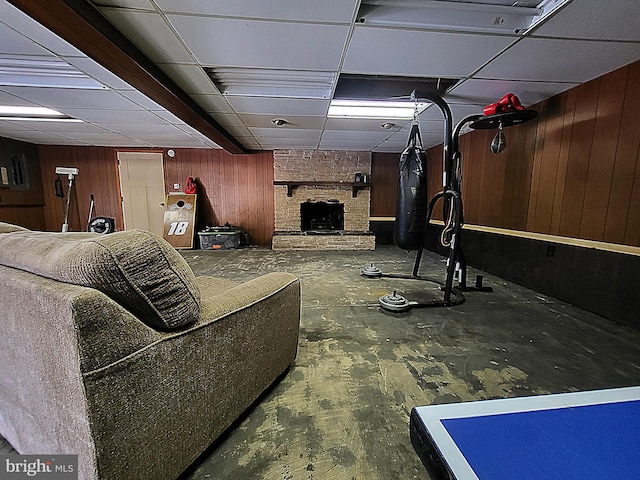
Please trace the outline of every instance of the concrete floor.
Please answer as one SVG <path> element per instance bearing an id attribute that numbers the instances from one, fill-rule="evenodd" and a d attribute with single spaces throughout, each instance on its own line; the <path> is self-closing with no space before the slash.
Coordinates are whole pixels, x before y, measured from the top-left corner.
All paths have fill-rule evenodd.
<path id="1" fill-rule="evenodd" d="M 640 385 L 640 332 L 486 274 L 485 285 L 493 287 L 494 293 L 468 293 L 464 304 L 449 308 L 423 308 L 395 314 L 384 312 L 377 305 L 378 296 L 397 290 L 410 299 L 441 299 L 442 293 L 431 283 L 384 278 L 370 279 L 360 276 L 360 269 L 372 262 L 386 273 L 410 273 L 415 256 L 393 247 L 380 247 L 374 251 L 342 252 L 287 252 L 253 248 L 228 251 L 185 251 L 181 252 L 197 274 L 216 275 L 241 282 L 271 271 L 288 271 L 302 278 L 301 333 L 297 360 L 286 376 L 185 474 L 182 479 L 361 480 L 430 479 L 414 451 L 409 438 L 409 413 L 412 406 Z M 444 263 L 440 256 L 426 253 L 421 274 L 444 278 Z M 0 442 L 0 453 L 6 453 L 8 447 Z M 470 279 L 479 272 L 470 269 Z"/>
<path id="2" fill-rule="evenodd" d="M 372 262 L 386 273 L 410 273 L 415 256 L 393 247 L 381 247 L 372 252 L 290 252 L 253 249 L 230 251 L 190 251 L 183 254 L 197 274 L 209 274 L 242 281 L 270 271 L 288 271 L 302 278 L 301 335 L 297 360 L 288 374 L 183 478 L 188 479 L 263 479 L 284 480 L 313 479 L 390 480 L 430 478 L 410 444 L 408 429 L 409 413 L 412 406 L 640 385 L 640 332 L 486 274 L 485 285 L 493 287 L 494 293 L 467 292 L 465 303 L 454 307 L 414 309 L 405 313 L 386 313 L 377 306 L 378 297 L 396 289 L 409 299 L 435 299 L 443 296 L 433 283 L 384 278 L 370 279 L 359 276 L 360 269 Z M 440 256 L 425 254 L 421 274 L 444 278 L 444 263 Z M 470 279 L 479 272 L 470 269 Z"/>

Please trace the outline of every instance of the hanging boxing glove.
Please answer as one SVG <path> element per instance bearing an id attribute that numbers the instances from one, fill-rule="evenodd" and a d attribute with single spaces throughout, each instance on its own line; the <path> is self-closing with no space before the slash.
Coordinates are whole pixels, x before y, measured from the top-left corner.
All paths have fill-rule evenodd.
<path id="1" fill-rule="evenodd" d="M 483 110 L 483 114 L 486 116 L 514 111 L 525 110 L 525 107 L 523 107 L 519 99 L 516 95 L 512 93 L 508 93 L 502 97 L 499 101 L 486 106 Z"/>

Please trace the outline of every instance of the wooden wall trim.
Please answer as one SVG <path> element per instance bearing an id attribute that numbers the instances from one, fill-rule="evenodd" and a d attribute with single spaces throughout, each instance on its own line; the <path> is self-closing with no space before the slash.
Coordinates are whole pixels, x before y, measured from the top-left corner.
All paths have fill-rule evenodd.
<path id="1" fill-rule="evenodd" d="M 478 225 L 465 224 L 462 229 L 467 230 L 490 233 L 547 242 L 557 244 L 575 246 L 631 255 L 640 256 L 640 247 L 602 242 L 545 234 Z M 396 217 L 371 216 L 369 220 L 375 222 L 394 222 Z M 443 226 L 444 222 L 440 220 L 432 220 L 429 224 Z"/>
<path id="2" fill-rule="evenodd" d="M 604 251 L 627 254 L 629 255 L 640 256 L 640 247 L 631 246 L 619 244 L 614 244 L 603 242 L 546 234 L 505 229 L 495 227 L 465 224 L 463 229 L 522 238 L 535 240 L 558 244 L 589 248 Z M 443 224 L 441 221 L 437 223 Z"/>
<path id="3" fill-rule="evenodd" d="M 246 149 L 228 132 L 209 115 L 132 43 L 102 16 L 89 2 L 82 0 L 9 0 L 9 2 L 97 62 L 168 110 L 189 125 L 194 128 L 232 154 L 247 153 Z"/>

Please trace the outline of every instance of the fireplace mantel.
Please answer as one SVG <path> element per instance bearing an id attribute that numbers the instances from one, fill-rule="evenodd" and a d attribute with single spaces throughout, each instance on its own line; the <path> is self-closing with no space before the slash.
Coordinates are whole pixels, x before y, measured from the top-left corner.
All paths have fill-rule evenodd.
<path id="1" fill-rule="evenodd" d="M 352 188 L 352 197 L 356 199 L 359 189 L 366 189 L 371 187 L 371 183 L 355 182 L 322 181 L 274 181 L 274 185 L 287 185 L 287 196 L 292 197 L 294 188 L 301 186 L 334 187 Z"/>

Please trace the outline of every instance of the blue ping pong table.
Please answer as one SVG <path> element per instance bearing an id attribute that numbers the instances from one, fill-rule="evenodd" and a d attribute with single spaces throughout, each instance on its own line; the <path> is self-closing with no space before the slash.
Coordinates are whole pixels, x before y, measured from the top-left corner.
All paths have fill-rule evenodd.
<path id="1" fill-rule="evenodd" d="M 411 410 L 410 431 L 412 444 L 428 471 L 436 478 L 451 480 L 554 480 L 592 480 L 640 478 L 640 386 L 614 389 L 416 407 Z"/>

